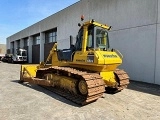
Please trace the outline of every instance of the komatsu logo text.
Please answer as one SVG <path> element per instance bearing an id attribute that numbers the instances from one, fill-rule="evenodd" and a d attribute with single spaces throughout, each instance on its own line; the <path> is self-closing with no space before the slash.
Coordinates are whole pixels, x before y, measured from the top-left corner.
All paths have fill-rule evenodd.
<path id="1" fill-rule="evenodd" d="M 119 56 L 115 55 L 111 54 L 113 55 L 103 55 L 104 57 L 111 58 L 117 58 Z"/>
<path id="2" fill-rule="evenodd" d="M 85 62 L 85 60 L 81 59 L 76 59 L 77 62 Z"/>

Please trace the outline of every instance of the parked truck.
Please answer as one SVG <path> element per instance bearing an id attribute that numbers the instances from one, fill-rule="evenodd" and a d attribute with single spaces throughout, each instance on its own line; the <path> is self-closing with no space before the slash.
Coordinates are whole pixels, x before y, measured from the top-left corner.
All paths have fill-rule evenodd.
<path id="1" fill-rule="evenodd" d="M 8 62 L 17 63 L 27 63 L 27 50 L 21 48 L 17 48 L 19 49 L 16 49 L 16 54 L 13 54 L 12 57 L 11 61 Z"/>

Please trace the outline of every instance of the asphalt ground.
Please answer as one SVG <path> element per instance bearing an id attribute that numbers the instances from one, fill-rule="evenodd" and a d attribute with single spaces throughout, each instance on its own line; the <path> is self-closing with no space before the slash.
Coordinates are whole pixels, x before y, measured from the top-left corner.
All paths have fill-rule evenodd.
<path id="1" fill-rule="evenodd" d="M 20 65 L 18 64 L 10 64 L 1 62 L 0 65 L 0 120 L 160 120 L 160 86 L 144 83 L 132 81 L 131 82 L 127 89 L 115 94 L 110 94 L 104 93 L 104 98 L 99 98 L 96 102 L 89 104 L 85 106 L 80 106 L 68 100 L 37 85 L 33 85 L 26 83 L 22 84 L 18 83 L 19 79 Z"/>

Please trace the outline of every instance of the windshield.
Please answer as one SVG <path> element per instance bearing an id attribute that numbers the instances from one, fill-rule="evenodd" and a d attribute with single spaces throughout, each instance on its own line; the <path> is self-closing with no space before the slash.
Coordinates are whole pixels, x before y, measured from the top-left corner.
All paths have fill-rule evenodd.
<path id="1" fill-rule="evenodd" d="M 27 56 L 26 53 L 26 51 L 22 51 L 22 56 Z"/>
<path id="2" fill-rule="evenodd" d="M 20 56 L 21 56 L 21 51 L 17 50 L 17 55 Z"/>
<path id="3" fill-rule="evenodd" d="M 17 50 L 17 55 L 20 56 L 27 56 L 26 51 Z"/>
<path id="4" fill-rule="evenodd" d="M 101 49 L 105 49 L 109 48 L 109 43 L 108 36 L 108 32 L 106 31 L 107 30 L 99 27 L 96 27 L 96 47 Z"/>

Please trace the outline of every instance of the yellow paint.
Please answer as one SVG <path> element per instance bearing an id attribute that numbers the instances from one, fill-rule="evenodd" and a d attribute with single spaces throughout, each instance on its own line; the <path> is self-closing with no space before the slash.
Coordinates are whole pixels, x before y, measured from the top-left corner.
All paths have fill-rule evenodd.
<path id="1" fill-rule="evenodd" d="M 58 60 L 57 51 L 57 43 L 54 44 L 53 48 L 52 48 L 48 57 L 45 63 L 42 62 L 41 64 L 37 65 L 22 65 L 21 69 L 21 73 L 25 73 L 23 77 L 35 77 L 37 69 L 45 67 L 49 67 L 45 64 L 51 59 L 52 59 L 52 63 L 51 66 L 67 66 L 81 68 L 88 70 L 94 71 L 99 73 L 104 80 L 107 86 L 115 87 L 117 83 L 116 84 L 115 76 L 113 72 L 122 62 L 122 59 L 118 52 L 114 51 L 104 51 L 99 48 L 95 49 L 92 48 L 88 50 L 88 48 L 86 51 L 88 32 L 88 26 L 90 26 L 92 24 L 108 30 L 110 29 L 110 26 L 101 24 L 96 22 L 90 21 L 83 23 L 83 33 L 82 50 L 80 51 L 75 51 L 74 57 L 72 62 L 64 61 L 60 61 Z M 76 93 L 76 90 L 74 89 L 73 91 L 73 88 L 76 88 L 75 85 L 75 80 L 69 77 L 62 76 L 58 76 L 53 74 L 47 77 L 47 81 L 48 79 L 53 82 L 54 85 L 57 85 L 63 88 L 66 88 L 71 91 Z M 106 45 L 108 43 L 107 42 L 106 38 L 102 40 L 102 44 Z M 93 60 L 87 59 L 89 58 L 88 56 L 94 57 Z M 82 85 L 82 90 L 84 89 Z"/>
<path id="2" fill-rule="evenodd" d="M 84 26 L 83 32 L 83 36 L 82 47 L 82 51 L 83 53 L 86 52 L 87 39 L 88 33 L 88 26 Z"/>
<path id="3" fill-rule="evenodd" d="M 115 78 L 115 76 L 113 72 L 114 71 L 109 71 L 111 72 L 100 72 L 100 74 L 107 86 L 114 87 L 117 85 Z"/>
<path id="4" fill-rule="evenodd" d="M 85 26 L 87 25 L 88 26 L 92 24 L 93 24 L 100 27 L 104 28 L 108 30 L 110 29 L 110 26 L 102 24 L 99 23 L 94 21 L 95 22 L 89 21 L 87 22 L 86 22 L 82 25 Z"/>
<path id="5" fill-rule="evenodd" d="M 37 64 L 30 64 L 26 65 L 21 65 L 21 73 L 24 73 L 24 77 L 35 77 L 36 75 L 37 69 L 39 65 Z"/>
<path id="6" fill-rule="evenodd" d="M 52 83 L 53 83 L 53 86 L 59 86 L 61 88 L 69 90 L 71 92 L 77 93 L 76 87 L 77 83 L 78 82 L 74 79 L 70 77 L 55 75 L 57 74 L 48 74 L 46 75 L 50 77 L 47 77 L 51 79 L 47 79 Z"/>
<path id="7" fill-rule="evenodd" d="M 74 58 L 73 62 L 70 62 L 71 67 L 72 66 L 76 66 L 76 65 L 80 68 L 84 68 L 90 70 L 97 71 L 101 72 L 99 71 L 114 71 L 122 62 L 121 58 L 115 53 L 117 52 L 101 51 L 87 51 L 84 53 L 80 51 L 77 51 L 74 56 Z M 88 62 L 87 60 L 87 56 L 89 53 L 93 53 L 94 55 L 94 62 L 92 63 L 93 62 Z"/>

